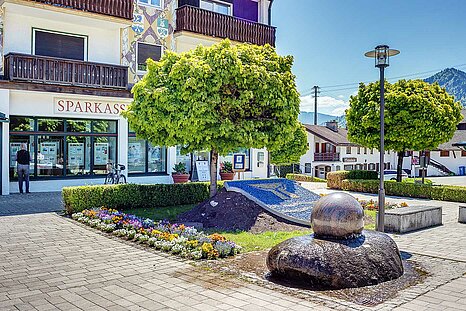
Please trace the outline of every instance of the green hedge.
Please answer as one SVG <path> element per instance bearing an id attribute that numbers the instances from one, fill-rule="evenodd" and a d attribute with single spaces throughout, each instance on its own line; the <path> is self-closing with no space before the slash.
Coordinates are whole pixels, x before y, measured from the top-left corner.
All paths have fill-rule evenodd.
<path id="1" fill-rule="evenodd" d="M 435 186 L 428 184 L 416 184 L 403 182 L 399 183 L 395 181 L 385 181 L 384 185 L 386 194 L 389 195 L 407 197 L 432 199 L 445 201 L 460 202 L 466 203 L 466 187 L 462 186 Z M 379 184 L 379 180 L 364 180 L 346 179 L 339 182 L 341 186 L 337 188 L 337 182 L 333 183 L 333 189 L 371 193 L 378 193 Z"/>
<path id="2" fill-rule="evenodd" d="M 347 177 L 349 172 L 347 171 L 336 171 L 334 172 L 329 172 L 327 175 L 327 185 L 329 188 L 336 189 L 342 189 L 342 181 L 347 179 L 349 177 Z"/>
<path id="3" fill-rule="evenodd" d="M 170 206 L 199 203 L 209 198 L 209 183 L 192 182 L 183 184 L 127 184 L 68 187 L 63 188 L 62 193 L 63 200 L 66 212 L 70 214 L 81 211 L 85 209 L 95 208 L 104 206 L 109 208 L 120 209 L 142 208 Z M 218 186 L 222 189 L 223 183 L 219 180 Z"/>
<path id="4" fill-rule="evenodd" d="M 378 178 L 378 172 L 374 171 L 362 170 L 350 170 L 347 175 L 347 179 L 354 179 L 373 180 L 377 180 Z"/>
<path id="5" fill-rule="evenodd" d="M 300 174 L 286 174 L 286 179 L 295 180 L 295 181 L 312 182 L 326 182 L 326 180 L 308 175 Z"/>

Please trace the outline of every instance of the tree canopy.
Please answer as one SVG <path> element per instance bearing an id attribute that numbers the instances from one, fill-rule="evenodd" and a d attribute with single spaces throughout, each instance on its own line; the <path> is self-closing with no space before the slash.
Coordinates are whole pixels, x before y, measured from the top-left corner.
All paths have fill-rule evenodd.
<path id="1" fill-rule="evenodd" d="M 298 119 L 300 101 L 295 82 L 295 77 L 291 71 L 293 60 L 292 56 L 279 56 L 271 45 L 260 46 L 245 44 L 233 45 L 228 39 L 209 47 L 199 46 L 193 50 L 179 54 L 167 51 L 159 62 L 147 60 L 148 72 L 133 88 L 134 99 L 124 114 L 137 136 L 146 139 L 155 145 L 174 146 L 182 146 L 182 152 L 205 150 L 211 150 L 211 195 L 215 192 L 213 187 L 216 182 L 216 161 L 218 154 L 224 155 L 241 147 L 248 148 L 260 148 L 267 147 L 270 151 L 279 148 L 283 143 L 293 139 L 293 134 L 300 125 Z"/>
<path id="2" fill-rule="evenodd" d="M 272 164 L 279 165 L 286 165 L 300 162 L 300 157 L 305 154 L 308 150 L 307 141 L 307 133 L 304 127 L 302 126 L 297 128 L 293 136 L 294 138 L 286 143 L 282 144 L 280 148 L 270 152 L 270 160 Z"/>
<path id="3" fill-rule="evenodd" d="M 457 125 L 462 120 L 460 103 L 455 101 L 454 97 L 450 95 L 436 83 L 430 84 L 420 80 L 401 80 L 392 84 L 385 81 L 385 149 L 396 151 L 400 153 L 409 150 L 419 151 L 436 149 L 439 145 L 450 140 L 453 136 Z M 350 106 L 346 113 L 349 140 L 366 147 L 379 149 L 380 145 L 380 82 L 366 84 L 361 83 L 357 95 L 350 98 Z M 398 168 L 401 172 L 400 162 Z"/>

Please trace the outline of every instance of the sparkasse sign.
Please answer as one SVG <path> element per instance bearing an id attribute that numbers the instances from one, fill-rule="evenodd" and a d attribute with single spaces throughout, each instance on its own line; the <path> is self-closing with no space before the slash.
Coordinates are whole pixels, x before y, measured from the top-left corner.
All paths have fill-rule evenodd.
<path id="1" fill-rule="evenodd" d="M 80 99 L 62 98 L 58 97 L 54 99 L 54 114 L 76 114 L 99 115 L 114 115 L 116 116 L 126 109 L 127 103 L 111 102 L 96 100 L 84 99 Z"/>

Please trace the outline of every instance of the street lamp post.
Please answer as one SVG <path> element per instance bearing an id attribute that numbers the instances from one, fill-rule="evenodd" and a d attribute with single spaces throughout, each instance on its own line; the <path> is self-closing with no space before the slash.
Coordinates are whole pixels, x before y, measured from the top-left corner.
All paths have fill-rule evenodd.
<path id="1" fill-rule="evenodd" d="M 385 201 L 384 178 L 384 169 L 385 165 L 384 156 L 385 152 L 384 147 L 384 111 L 385 107 L 384 92 L 384 69 L 389 66 L 389 57 L 399 54 L 398 50 L 391 49 L 386 45 L 379 45 L 372 51 L 366 52 L 364 56 L 376 59 L 375 60 L 375 67 L 380 68 L 380 142 L 379 179 L 378 208 L 377 231 L 384 232 Z"/>

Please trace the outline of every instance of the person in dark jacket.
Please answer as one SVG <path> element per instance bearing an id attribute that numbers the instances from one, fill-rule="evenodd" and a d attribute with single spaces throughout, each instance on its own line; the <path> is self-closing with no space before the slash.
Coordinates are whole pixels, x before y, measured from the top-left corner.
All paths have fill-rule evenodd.
<path id="1" fill-rule="evenodd" d="M 16 155 L 17 167 L 18 178 L 19 184 L 19 189 L 20 193 L 23 193 L 23 180 L 25 181 L 26 187 L 26 193 L 29 193 L 29 174 L 30 158 L 30 154 L 27 150 L 27 146 L 24 142 L 21 145 L 21 150 L 18 151 Z"/>

